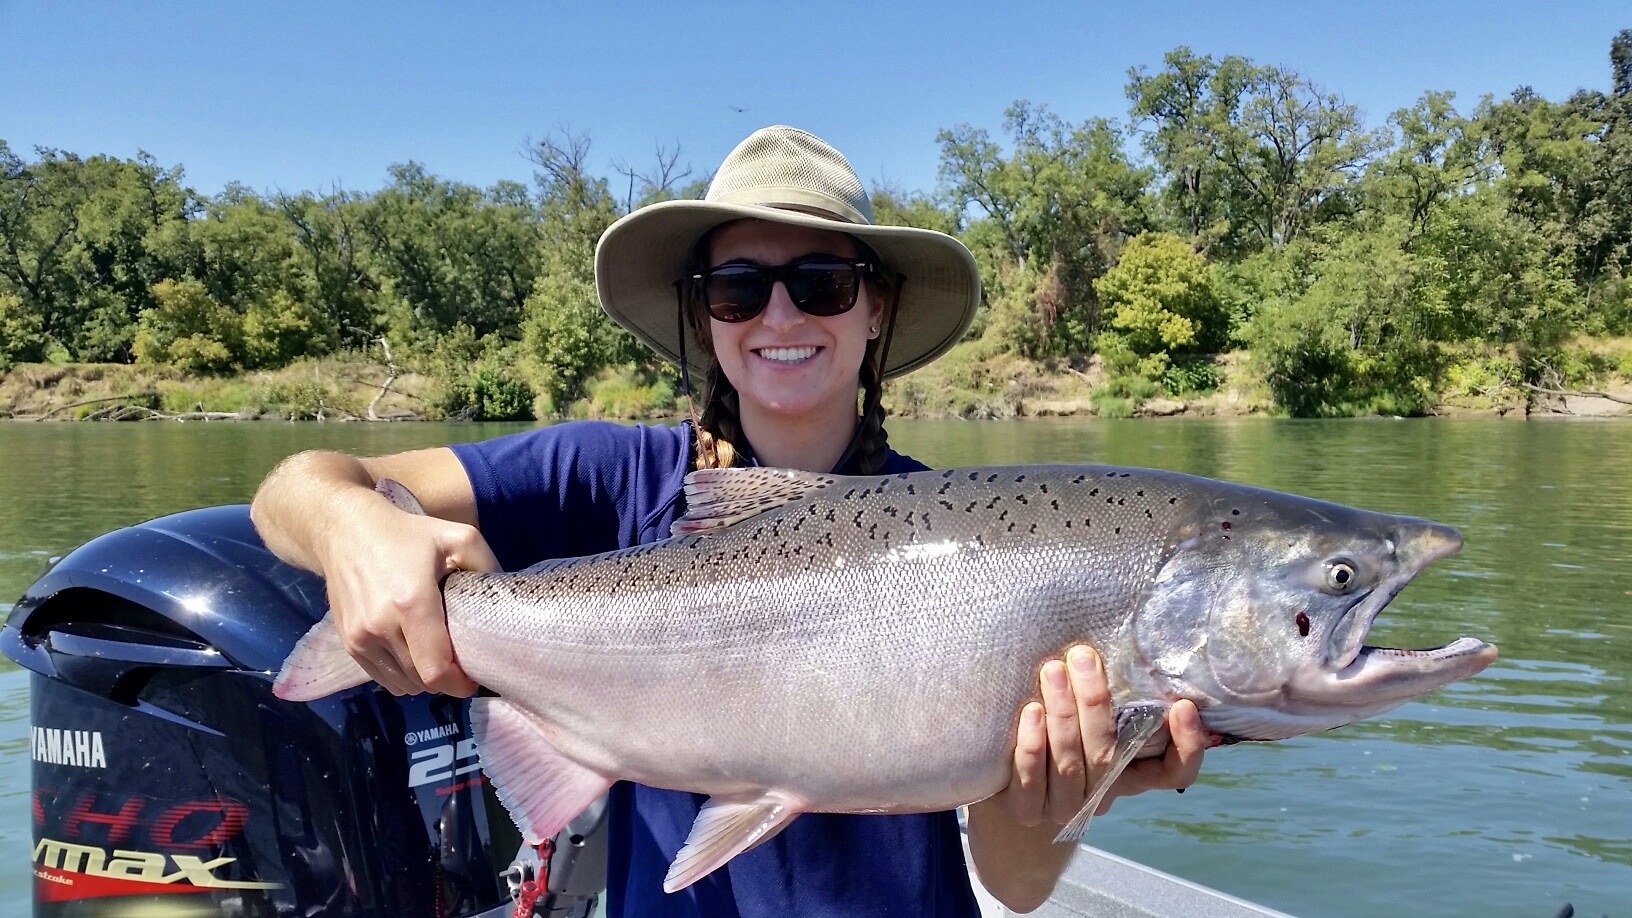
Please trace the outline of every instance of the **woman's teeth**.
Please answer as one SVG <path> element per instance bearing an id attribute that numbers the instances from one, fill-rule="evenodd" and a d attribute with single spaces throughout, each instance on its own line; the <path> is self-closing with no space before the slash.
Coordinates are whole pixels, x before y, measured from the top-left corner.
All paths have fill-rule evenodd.
<path id="1" fill-rule="evenodd" d="M 819 348 L 812 346 L 807 347 L 783 348 L 766 348 L 755 351 L 763 358 L 777 362 L 790 363 L 795 363 L 803 361 L 815 355 Z"/>

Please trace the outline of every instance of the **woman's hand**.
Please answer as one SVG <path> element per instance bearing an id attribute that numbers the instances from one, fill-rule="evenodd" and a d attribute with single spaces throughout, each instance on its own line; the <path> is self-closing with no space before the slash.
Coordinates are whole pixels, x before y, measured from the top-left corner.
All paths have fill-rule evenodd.
<path id="1" fill-rule="evenodd" d="M 269 548 L 285 561 L 325 577 L 332 616 L 348 651 L 378 683 L 397 695 L 431 691 L 468 697 L 477 686 L 456 664 L 438 584 L 452 570 L 498 571 L 500 566 L 476 526 L 476 500 L 465 471 L 451 449 L 437 448 L 362 460 L 343 454 L 313 451 L 285 459 L 263 482 L 250 509 L 253 522 Z M 430 516 L 404 513 L 373 489 L 381 477 L 399 481 L 413 492 Z"/>
<path id="2" fill-rule="evenodd" d="M 1097 782 L 1113 761 L 1116 737 L 1114 710 L 1101 661 L 1091 647 L 1077 645 L 1066 654 L 1066 661 L 1048 661 L 1039 672 L 1041 703 L 1032 702 L 1022 710 L 1009 785 L 994 796 L 969 806 L 969 846 L 976 872 L 986 889 L 1013 911 L 1029 912 L 1048 899 L 1077 846 L 1052 843 L 1056 834 L 1086 804 Z M 1193 703 L 1181 700 L 1168 712 L 1169 746 L 1163 756 L 1134 761 L 1114 782 L 1097 809 L 1102 814 L 1115 798 L 1154 789 L 1185 789 L 1197 778 L 1205 748 L 1218 743 L 1201 725 Z"/>
<path id="3" fill-rule="evenodd" d="M 1039 677 L 1042 702 L 1028 703 L 1021 713 L 1010 785 L 996 796 L 1012 819 L 1024 826 L 1066 825 L 1086 803 L 1114 759 L 1116 736 L 1115 714 L 1100 657 L 1090 646 L 1078 645 L 1069 650 L 1065 661 L 1053 660 L 1043 664 Z M 1116 798 L 1155 789 L 1183 790 L 1196 780 L 1205 749 L 1217 743 L 1202 727 L 1194 703 L 1181 699 L 1168 712 L 1169 745 L 1164 755 L 1134 761 L 1117 777 L 1095 812 L 1102 815 Z"/>
<path id="4" fill-rule="evenodd" d="M 470 525 L 400 511 L 381 498 L 377 505 L 365 508 L 337 528 L 324 553 L 323 565 L 332 616 L 346 648 L 375 681 L 397 696 L 428 691 L 469 697 L 477 687 L 455 660 L 439 585 L 442 578 L 455 570 L 498 571 L 500 566 L 480 533 Z"/>

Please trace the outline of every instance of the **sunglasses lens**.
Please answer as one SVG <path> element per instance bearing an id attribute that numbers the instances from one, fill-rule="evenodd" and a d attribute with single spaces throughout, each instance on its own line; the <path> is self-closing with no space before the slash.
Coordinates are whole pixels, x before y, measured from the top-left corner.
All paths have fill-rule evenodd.
<path id="1" fill-rule="evenodd" d="M 768 301 L 772 280 L 763 269 L 748 265 L 728 265 L 714 269 L 707 274 L 704 291 L 708 310 L 715 319 L 725 322 L 741 322 L 752 318 L 762 310 Z"/>
<path id="2" fill-rule="evenodd" d="M 810 315 L 829 316 L 840 314 L 851 308 L 857 300 L 859 280 L 857 270 L 848 263 L 836 262 L 811 261 L 797 264 L 788 273 L 786 281 L 790 297 L 799 308 Z"/>

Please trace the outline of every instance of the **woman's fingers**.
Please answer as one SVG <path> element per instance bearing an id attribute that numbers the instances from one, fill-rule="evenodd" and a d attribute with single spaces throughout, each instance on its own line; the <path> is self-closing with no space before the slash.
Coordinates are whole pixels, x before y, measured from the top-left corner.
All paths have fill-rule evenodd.
<path id="1" fill-rule="evenodd" d="M 1056 823 L 1067 823 L 1080 808 L 1085 798 L 1087 771 L 1077 705 L 1065 663 L 1052 659 L 1042 667 L 1040 675 L 1041 691 L 1046 717 L 1050 763 L 1047 786 L 1047 816 Z"/>
<path id="2" fill-rule="evenodd" d="M 1018 729 L 1013 771 L 1010 784 L 1006 790 L 1007 798 L 1006 805 L 1011 817 L 1020 824 L 1029 828 L 1038 825 L 1042 820 L 1046 798 L 1048 758 L 1048 738 L 1043 705 L 1033 701 L 1023 708 Z"/>

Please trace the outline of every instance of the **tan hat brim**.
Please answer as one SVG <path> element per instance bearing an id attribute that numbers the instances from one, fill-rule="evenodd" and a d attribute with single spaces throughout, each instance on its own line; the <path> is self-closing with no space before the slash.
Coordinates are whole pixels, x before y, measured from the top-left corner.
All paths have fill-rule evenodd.
<path id="1" fill-rule="evenodd" d="M 980 300 L 979 270 L 969 250 L 954 237 L 926 229 L 851 223 L 780 208 L 681 199 L 647 206 L 621 218 L 603 233 L 596 250 L 595 277 L 600 304 L 614 320 L 670 362 L 678 364 L 681 327 L 674 283 L 684 274 L 693 245 L 710 229 L 733 220 L 748 218 L 845 233 L 863 241 L 876 252 L 892 272 L 906 277 L 884 373 L 887 378 L 907 373 L 937 358 L 961 340 L 972 322 Z M 704 372 L 703 353 L 687 329 L 686 351 L 694 372 Z"/>

